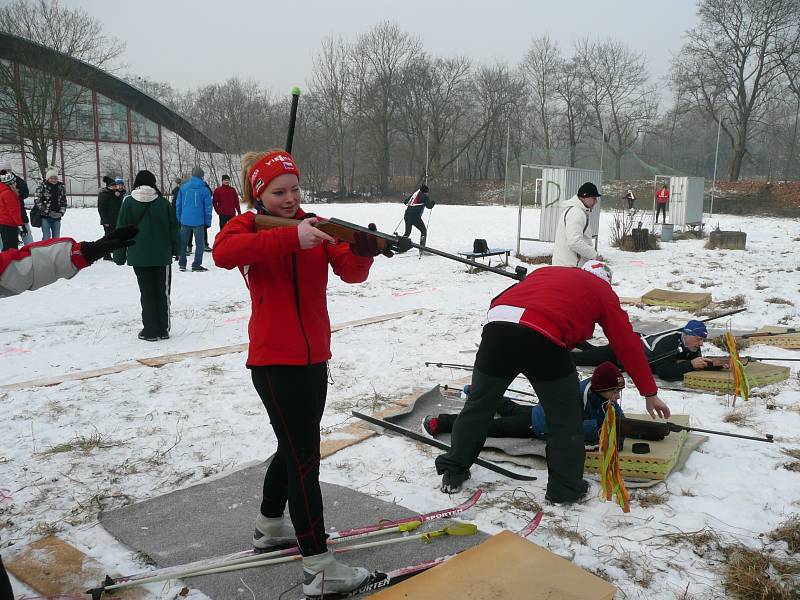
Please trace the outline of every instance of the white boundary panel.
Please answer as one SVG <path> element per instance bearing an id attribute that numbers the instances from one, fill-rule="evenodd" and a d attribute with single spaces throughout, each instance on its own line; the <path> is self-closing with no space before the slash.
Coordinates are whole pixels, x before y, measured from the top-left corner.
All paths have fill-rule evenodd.
<path id="1" fill-rule="evenodd" d="M 540 220 L 539 237 L 541 241 L 554 242 L 559 216 L 563 209 L 563 204 L 574 196 L 581 185 L 587 182 L 593 182 L 602 193 L 602 173 L 597 170 L 580 169 L 557 167 L 549 167 L 542 170 L 542 211 Z M 591 237 L 598 236 L 601 205 L 599 200 L 590 214 L 590 223 Z"/>
<path id="2" fill-rule="evenodd" d="M 656 204 L 656 194 L 666 179 L 669 185 L 670 195 L 668 205 L 668 222 L 679 227 L 685 227 L 689 224 L 703 223 L 704 177 L 673 176 L 655 175 L 654 180 L 653 216 L 655 216 Z"/>

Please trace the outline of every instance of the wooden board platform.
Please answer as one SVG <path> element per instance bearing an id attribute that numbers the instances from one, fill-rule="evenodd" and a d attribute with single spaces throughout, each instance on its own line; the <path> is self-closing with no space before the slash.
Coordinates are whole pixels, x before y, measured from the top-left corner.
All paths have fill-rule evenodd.
<path id="1" fill-rule="evenodd" d="M 800 349 L 800 332 L 783 327 L 769 326 L 765 326 L 750 334 L 744 340 L 750 344 L 760 344 L 774 346 L 789 349 Z M 759 336 L 758 333 L 771 334 L 773 335 Z"/>
<path id="2" fill-rule="evenodd" d="M 503 531 L 482 543 L 459 554 L 446 562 L 370 597 L 376 600 L 433 600 L 452 599 L 475 600 L 521 599 L 532 600 L 612 600 L 617 590 L 614 586 L 563 558 L 509 531 Z"/>
<path id="3" fill-rule="evenodd" d="M 626 438 L 620 453 L 620 466 L 623 477 L 640 479 L 661 480 L 666 479 L 679 458 L 683 446 L 688 436 L 687 431 L 669 433 L 663 440 L 655 441 L 648 441 L 651 451 L 647 454 L 633 454 L 631 445 L 642 440 Z M 585 470 L 592 473 L 598 473 L 600 465 L 600 454 L 596 451 L 586 451 Z M 689 416 L 673 414 L 669 420 L 680 425 L 689 425 Z M 652 420 L 648 414 L 627 414 L 629 418 L 645 420 Z"/>
<path id="4" fill-rule="evenodd" d="M 20 382 L 0 386 L 0 391 L 12 391 L 40 387 L 58 385 L 67 381 L 83 380 L 121 372 L 144 366 L 159 367 L 191 358 L 213 357 L 233 353 L 247 351 L 248 343 L 240 344 L 166 355 L 137 359 L 133 362 L 122 363 L 114 366 L 59 375 L 51 377 Z M 332 333 L 349 328 L 379 323 L 415 314 L 421 314 L 424 309 L 411 309 L 382 315 L 335 324 L 331 328 Z"/>
<path id="5" fill-rule="evenodd" d="M 655 306 L 664 306 L 688 310 L 698 310 L 703 308 L 711 303 L 711 294 L 706 292 L 699 292 L 693 293 L 659 289 L 656 288 L 643 295 L 641 299 L 643 304 Z"/>
<path id="6" fill-rule="evenodd" d="M 4 554 L 4 565 L 13 576 L 46 598 L 73 598 L 86 597 L 86 590 L 98 586 L 108 574 L 114 576 L 105 567 L 70 544 L 54 535 L 33 542 L 16 554 Z M 150 597 L 149 592 L 135 587 L 128 590 L 117 590 L 113 592 L 113 597 L 125 600 L 138 600 Z"/>
<path id="7" fill-rule="evenodd" d="M 713 371 L 693 371 L 685 374 L 683 378 L 683 385 L 690 387 L 727 393 L 734 393 L 734 384 L 732 372 L 728 369 Z M 751 389 L 786 380 L 790 375 L 790 368 L 782 366 L 756 362 L 751 362 L 743 368 Z"/>

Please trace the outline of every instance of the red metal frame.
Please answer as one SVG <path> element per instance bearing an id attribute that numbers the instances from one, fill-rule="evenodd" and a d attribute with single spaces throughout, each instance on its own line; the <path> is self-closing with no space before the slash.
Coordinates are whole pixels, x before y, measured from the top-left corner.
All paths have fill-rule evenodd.
<path id="1" fill-rule="evenodd" d="M 100 162 L 99 143 L 99 117 L 97 105 L 97 95 L 96 90 L 91 89 L 92 97 L 93 125 L 94 129 L 94 139 L 96 154 L 96 175 L 98 188 L 102 187 L 101 186 Z"/>
<path id="2" fill-rule="evenodd" d="M 18 100 L 17 102 L 18 110 L 18 125 L 20 141 L 20 149 L 22 164 L 22 171 L 23 179 L 27 181 L 26 154 L 24 144 L 24 132 L 22 124 L 22 111 Z M 19 64 L 15 62 L 14 67 L 15 82 L 18 89 L 21 89 L 21 78 Z"/>
<path id="3" fill-rule="evenodd" d="M 133 171 L 132 148 L 133 143 L 132 142 L 131 119 L 131 112 L 130 107 L 126 106 L 127 124 L 128 150 L 129 148 L 129 169 L 128 186 L 132 185 L 132 182 L 134 178 Z"/>
<path id="4" fill-rule="evenodd" d="M 164 182 L 163 151 L 162 136 L 162 128 L 159 122 L 158 127 L 158 136 L 160 173 L 160 189 L 165 191 Z"/>

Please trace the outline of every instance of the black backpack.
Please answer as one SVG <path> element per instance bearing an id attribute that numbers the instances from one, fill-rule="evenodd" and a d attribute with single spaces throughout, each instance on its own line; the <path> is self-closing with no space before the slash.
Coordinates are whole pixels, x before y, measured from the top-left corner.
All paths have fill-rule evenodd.
<path id="1" fill-rule="evenodd" d="M 486 240 L 478 238 L 479 239 L 474 239 L 473 244 L 473 253 L 477 254 L 486 253 L 489 251 L 489 248 Z"/>

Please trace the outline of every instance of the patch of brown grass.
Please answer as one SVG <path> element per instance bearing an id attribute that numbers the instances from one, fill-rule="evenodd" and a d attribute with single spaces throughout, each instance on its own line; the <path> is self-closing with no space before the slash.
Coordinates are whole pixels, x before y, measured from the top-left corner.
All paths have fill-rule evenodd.
<path id="1" fill-rule="evenodd" d="M 638 585 L 645 588 L 649 588 L 652 583 L 654 575 L 653 569 L 646 565 L 642 564 L 641 556 L 638 555 L 634 556 L 632 552 L 626 551 L 614 560 L 613 564 L 626 572 L 631 579 Z"/>
<path id="2" fill-rule="evenodd" d="M 718 302 L 714 310 L 724 309 L 722 310 L 728 310 L 740 308 L 746 305 L 746 300 L 745 295 L 739 294 L 732 298 Z"/>
<path id="3" fill-rule="evenodd" d="M 800 460 L 800 448 L 785 448 L 781 450 L 784 454 L 793 458 Z"/>
<path id="4" fill-rule="evenodd" d="M 552 255 L 548 255 L 530 256 L 522 254 L 516 254 L 515 257 L 521 261 L 530 264 L 551 264 L 552 260 Z"/>
<path id="5" fill-rule="evenodd" d="M 633 495 L 635 500 L 639 503 L 642 508 L 647 508 L 660 505 L 667 503 L 670 494 L 666 491 L 659 492 L 648 490 L 635 491 Z"/>
<path id="6" fill-rule="evenodd" d="M 582 545 L 587 545 L 587 540 L 586 536 L 578 532 L 577 529 L 569 528 L 559 522 L 548 526 L 548 530 L 558 537 L 567 539 Z"/>
<path id="7" fill-rule="evenodd" d="M 794 514 L 790 516 L 769 534 L 769 538 L 774 541 L 783 541 L 787 543 L 789 552 L 796 553 L 800 551 L 800 515 Z"/>
<path id="8" fill-rule="evenodd" d="M 738 600 L 797 600 L 800 588 L 797 576 L 800 572 L 800 563 L 793 561 L 784 561 L 771 556 L 765 552 L 751 549 L 743 546 L 734 546 L 728 549 L 723 575 L 723 587 L 730 596 Z"/>
<path id="9" fill-rule="evenodd" d="M 791 462 L 787 462 L 783 464 L 783 468 L 789 471 L 796 472 L 800 472 L 800 460 L 798 460 Z"/>
<path id="10" fill-rule="evenodd" d="M 792 301 L 779 297 L 773 297 L 765 299 L 765 302 L 768 303 L 782 305 L 794 306 L 794 303 Z"/>
<path id="11" fill-rule="evenodd" d="M 744 412 L 739 410 L 732 410 L 723 417 L 723 422 L 730 423 L 742 426 L 750 422 L 750 416 Z"/>

